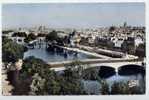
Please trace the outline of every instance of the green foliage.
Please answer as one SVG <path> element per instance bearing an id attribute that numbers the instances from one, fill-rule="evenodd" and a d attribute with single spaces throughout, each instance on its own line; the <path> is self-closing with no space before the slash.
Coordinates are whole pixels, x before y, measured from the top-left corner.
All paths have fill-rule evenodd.
<path id="1" fill-rule="evenodd" d="M 53 94 L 57 94 L 56 90 L 57 91 L 59 92 L 59 90 L 57 90 L 58 86 L 57 79 L 56 81 L 57 75 L 54 71 L 50 70 L 50 66 L 48 65 L 43 61 L 39 59 L 32 57 L 28 57 L 30 58 L 25 59 L 23 66 L 22 73 L 21 73 L 23 77 L 21 78 L 26 79 L 31 78 L 30 85 L 30 94 L 35 95 L 42 95 Z"/>
<path id="2" fill-rule="evenodd" d="M 114 43 L 110 41 L 107 41 L 107 48 L 109 49 L 113 49 L 114 47 Z"/>
<path id="3" fill-rule="evenodd" d="M 116 82 L 112 85 L 111 90 L 111 94 L 143 94 L 143 92 L 142 92 L 140 87 L 138 86 L 129 87 L 128 83 Z"/>
<path id="4" fill-rule="evenodd" d="M 1 32 L 3 33 L 1 34 L 8 34 L 10 32 L 14 32 L 11 30 L 5 30 Z"/>
<path id="5" fill-rule="evenodd" d="M 101 94 L 106 95 L 110 94 L 109 87 L 108 83 L 104 80 L 101 81 L 100 79 L 99 81 L 101 84 Z"/>
<path id="6" fill-rule="evenodd" d="M 46 86 L 47 86 L 46 90 L 48 91 L 48 94 L 52 95 L 50 94 L 57 95 L 61 93 L 61 87 L 60 82 L 57 81 L 57 79 L 51 79 L 51 80 L 46 82 Z"/>
<path id="7" fill-rule="evenodd" d="M 109 32 L 111 32 L 115 30 L 117 28 L 115 26 L 111 26 L 109 29 Z"/>
<path id="8" fill-rule="evenodd" d="M 70 64 L 64 66 L 66 67 L 66 68 L 63 75 L 64 77 L 64 81 L 63 79 L 64 84 L 62 84 L 62 90 L 63 94 L 77 94 L 75 95 L 80 94 L 86 94 L 84 90 L 83 91 L 83 86 L 81 82 L 82 76 L 82 72 L 85 65 L 78 61 L 75 61 Z"/>
<path id="9" fill-rule="evenodd" d="M 38 36 L 36 36 L 32 33 L 30 34 L 25 38 L 25 42 L 28 43 L 31 41 L 35 40 L 37 37 Z"/>
<path id="10" fill-rule="evenodd" d="M 24 62 L 22 72 L 21 71 L 22 80 L 27 80 L 31 78 L 29 88 L 30 86 L 30 91 L 28 92 L 32 95 L 66 95 L 71 94 L 69 95 L 80 94 L 84 94 L 85 92 L 83 91 L 81 81 L 79 77 L 79 73 L 78 69 L 73 70 L 68 68 L 62 75 L 60 75 L 54 71 L 50 70 L 50 66 L 46 64 L 46 63 L 39 59 L 32 57 L 30 57 L 24 60 Z"/>
<path id="11" fill-rule="evenodd" d="M 83 79 L 88 80 L 98 80 L 99 79 L 99 75 L 98 74 L 99 70 L 96 68 L 88 68 L 90 69 L 85 69 L 83 72 Z"/>
<path id="12" fill-rule="evenodd" d="M 145 50 L 145 44 L 140 44 L 136 49 L 135 55 L 139 56 L 140 57 L 145 57 L 146 55 L 146 50 L 145 52 L 146 48 Z"/>
<path id="13" fill-rule="evenodd" d="M 134 40 L 132 39 L 128 40 L 125 40 L 122 45 L 122 48 L 123 52 L 127 52 L 129 54 L 133 54 L 134 55 L 135 51 L 134 47 L 135 48 L 134 44 Z"/>
<path id="14" fill-rule="evenodd" d="M 28 58 L 24 60 L 23 69 L 24 72 L 27 72 L 27 74 L 32 76 L 36 73 L 38 73 L 40 76 L 45 77 L 46 77 L 46 73 L 50 72 L 49 67 L 50 69 L 49 65 L 48 65 L 43 61 L 39 59 L 35 58 L 31 56 L 31 57 Z"/>
<path id="15" fill-rule="evenodd" d="M 15 36 L 23 37 L 27 37 L 27 34 L 24 32 L 16 32 L 12 34 L 12 37 L 17 37 Z"/>
<path id="16" fill-rule="evenodd" d="M 111 88 L 111 94 L 124 94 L 128 92 L 129 92 L 129 90 L 127 85 L 128 84 L 124 83 L 117 82 L 113 84 Z"/>
<path id="17" fill-rule="evenodd" d="M 67 80 L 69 79 L 65 78 L 64 79 L 61 83 L 61 93 L 64 95 L 81 95 L 82 93 L 82 95 L 86 94 L 84 90 L 83 91 L 83 86 L 81 82 L 79 81 L 81 80 L 77 80 L 71 79 L 73 80 Z"/>
<path id="18" fill-rule="evenodd" d="M 68 76 L 73 75 L 70 77 L 77 78 L 81 78 L 83 69 L 84 69 L 85 65 L 79 61 L 73 61 L 72 63 L 68 64 L 65 65 L 66 70 L 64 71 L 66 75 L 64 76 Z"/>
<path id="19" fill-rule="evenodd" d="M 57 41 L 58 37 L 57 33 L 54 29 L 53 31 L 49 33 L 46 37 L 46 41 L 55 41 L 53 40 Z"/>
<path id="20" fill-rule="evenodd" d="M 41 78 L 37 72 L 36 74 L 34 74 L 32 78 L 32 82 L 30 86 L 30 91 L 31 89 L 30 94 L 32 95 L 41 94 L 42 93 L 43 95 L 45 90 L 44 89 L 45 79 Z"/>
<path id="21" fill-rule="evenodd" d="M 13 63 L 17 61 L 19 59 L 23 58 L 24 50 L 25 52 L 25 47 L 23 47 L 23 46 L 16 43 L 11 40 L 6 38 L 2 38 L 2 58 L 3 62 L 13 62 Z"/>

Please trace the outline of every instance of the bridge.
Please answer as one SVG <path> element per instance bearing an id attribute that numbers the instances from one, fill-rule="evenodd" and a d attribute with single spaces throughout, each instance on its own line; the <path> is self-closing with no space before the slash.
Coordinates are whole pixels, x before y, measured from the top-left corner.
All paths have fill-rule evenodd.
<path id="1" fill-rule="evenodd" d="M 129 65 L 135 65 L 142 66 L 143 61 L 136 59 L 126 59 L 114 58 L 112 59 L 90 59 L 80 60 L 81 64 L 85 65 L 84 66 L 84 70 L 85 69 L 93 67 L 97 67 L 106 66 L 114 68 L 117 73 L 118 69 L 122 66 Z M 71 61 L 65 61 L 61 62 L 53 62 L 48 64 L 53 67 L 51 69 L 55 70 L 56 71 L 65 70 L 65 66 L 70 64 L 73 62 Z"/>

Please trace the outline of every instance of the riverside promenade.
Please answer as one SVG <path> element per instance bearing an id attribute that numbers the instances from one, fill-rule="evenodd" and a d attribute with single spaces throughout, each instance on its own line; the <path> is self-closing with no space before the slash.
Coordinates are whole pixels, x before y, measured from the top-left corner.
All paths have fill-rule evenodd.
<path id="1" fill-rule="evenodd" d="M 135 57 L 137 56 L 127 54 L 127 55 L 123 53 L 114 51 L 107 50 L 101 49 L 96 49 L 101 52 L 102 52 L 106 53 L 105 52 L 115 55 L 115 54 L 121 56 L 120 58 L 114 58 L 107 56 L 101 54 L 95 53 L 94 48 L 85 46 L 80 46 L 80 44 L 77 48 L 73 48 L 60 46 L 57 47 L 62 48 L 68 50 L 84 53 L 88 55 L 90 55 L 95 56 L 100 58 L 94 59 L 87 59 L 81 60 L 79 61 L 83 64 L 86 64 L 90 66 L 91 67 L 103 66 L 107 66 L 115 68 L 116 70 L 120 67 L 126 65 L 130 65 L 130 64 L 142 66 L 142 62 L 144 61 L 138 59 L 138 57 Z M 65 69 L 64 66 L 73 62 L 74 61 L 64 61 L 60 62 L 49 62 L 48 64 L 52 66 L 51 70 L 52 69 L 59 71 L 57 70 L 63 70 Z M 85 67 L 88 68 L 90 67 Z"/>
<path id="2" fill-rule="evenodd" d="M 68 50 L 82 53 L 93 56 L 101 58 L 108 59 L 113 58 L 108 56 L 103 55 L 93 52 L 82 50 L 79 48 L 73 48 L 61 46 L 56 45 L 57 47 L 62 48 Z"/>
<path id="3" fill-rule="evenodd" d="M 123 52 L 114 51 L 105 49 L 103 49 L 95 47 L 86 46 L 82 45 L 78 45 L 77 47 L 81 49 L 82 49 L 93 52 L 93 51 L 96 52 L 97 52 L 102 55 L 107 54 L 115 56 L 118 56 L 118 58 L 139 58 L 136 56 L 132 55 L 123 53 Z M 111 56 L 111 58 L 112 58 L 112 57 Z"/>

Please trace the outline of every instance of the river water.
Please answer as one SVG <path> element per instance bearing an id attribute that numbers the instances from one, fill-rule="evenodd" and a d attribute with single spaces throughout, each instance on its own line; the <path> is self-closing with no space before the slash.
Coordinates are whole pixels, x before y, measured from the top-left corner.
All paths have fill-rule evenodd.
<path id="1" fill-rule="evenodd" d="M 35 47 L 34 49 L 30 49 L 26 52 L 24 54 L 24 59 L 30 56 L 35 56 L 33 57 L 39 58 L 46 62 L 53 62 L 62 61 L 75 60 L 79 60 L 83 59 L 90 58 L 90 56 L 82 53 L 78 53 L 74 52 L 71 51 L 67 52 L 67 57 L 64 52 L 58 52 L 48 51 L 46 50 L 44 44 L 42 48 Z M 145 85 L 144 78 L 144 76 L 142 74 L 138 73 L 133 74 L 129 75 L 119 75 L 118 73 L 114 73 L 116 74 L 109 76 L 111 77 L 105 78 L 105 80 L 108 84 L 109 85 L 109 89 L 111 89 L 112 84 L 115 82 L 127 82 L 131 80 L 138 80 L 139 82 L 139 86 L 143 89 Z M 89 94 L 99 95 L 100 93 L 101 84 L 96 80 L 82 80 L 82 82 L 84 86 L 84 90 Z"/>
<path id="2" fill-rule="evenodd" d="M 37 58 L 41 59 L 46 62 L 58 62 L 62 61 L 77 60 L 86 59 L 92 57 L 83 53 L 79 53 L 72 51 L 67 51 L 67 55 L 63 50 L 62 52 L 52 51 L 48 50 L 48 51 L 46 50 L 45 45 L 42 45 L 42 46 L 40 49 L 37 45 L 34 49 L 30 49 L 24 53 L 24 59 L 30 56 L 33 56 Z"/>

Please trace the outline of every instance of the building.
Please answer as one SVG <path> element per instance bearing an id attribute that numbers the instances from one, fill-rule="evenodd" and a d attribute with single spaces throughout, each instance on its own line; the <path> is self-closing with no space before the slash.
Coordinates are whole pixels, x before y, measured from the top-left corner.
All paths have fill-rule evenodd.
<path id="1" fill-rule="evenodd" d="M 25 32 L 17 32 L 13 33 L 11 37 L 10 38 L 10 39 L 19 44 L 24 45 L 25 43 L 25 41 L 24 41 L 27 36 Z"/>
<path id="2" fill-rule="evenodd" d="M 139 35 L 136 36 L 134 42 L 135 40 L 135 47 L 138 47 L 139 45 L 144 43 L 143 38 Z"/>
<path id="3" fill-rule="evenodd" d="M 124 40 L 119 38 L 119 40 L 118 38 L 116 42 L 115 40 L 114 47 L 119 48 L 121 48 L 124 41 Z"/>
<path id="4" fill-rule="evenodd" d="M 111 42 L 115 43 L 114 44 L 114 47 L 119 48 L 121 48 L 124 41 L 124 39 L 122 38 L 113 37 L 111 38 Z"/>

